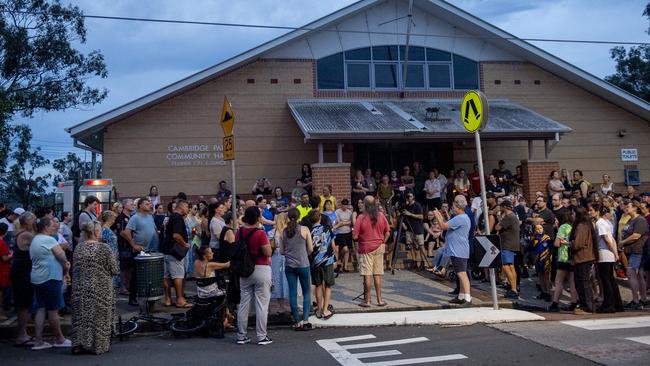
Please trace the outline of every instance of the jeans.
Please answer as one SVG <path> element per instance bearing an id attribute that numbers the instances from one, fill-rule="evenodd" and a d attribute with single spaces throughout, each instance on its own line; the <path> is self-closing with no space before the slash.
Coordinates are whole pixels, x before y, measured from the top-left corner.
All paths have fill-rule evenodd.
<path id="1" fill-rule="evenodd" d="M 296 268 L 285 266 L 285 274 L 288 282 L 289 292 L 289 298 L 294 321 L 299 322 L 299 316 L 297 300 L 297 286 L 299 280 L 303 296 L 303 321 L 307 322 L 309 317 L 311 304 L 310 293 L 310 267 Z"/>
<path id="2" fill-rule="evenodd" d="M 446 267 L 449 261 L 449 257 L 448 256 L 443 254 L 443 249 L 438 249 L 440 250 L 436 251 L 435 255 L 432 261 L 433 266 L 439 270 L 440 269 Z"/>
<path id="3" fill-rule="evenodd" d="M 577 264 L 575 266 L 574 278 L 576 289 L 578 293 L 579 299 L 579 303 L 580 307 L 587 311 L 591 311 L 590 303 L 593 303 L 593 293 L 590 281 L 590 275 L 591 267 L 593 262 L 587 262 L 583 263 Z"/>
<path id="4" fill-rule="evenodd" d="M 271 294 L 272 276 L 271 267 L 268 265 L 255 265 L 254 272 L 247 278 L 240 277 L 240 290 L 241 298 L 238 310 L 237 318 L 238 326 L 238 339 L 243 339 L 247 336 L 248 319 L 251 302 L 255 300 L 256 328 L 256 333 L 258 341 L 264 339 L 267 335 L 267 326 L 269 305 Z"/>
<path id="5" fill-rule="evenodd" d="M 598 273 L 602 288 L 603 296 L 603 302 L 600 309 L 607 311 L 620 311 L 624 308 L 622 302 L 618 285 L 614 277 L 613 271 L 615 263 L 613 262 L 600 262 L 598 265 Z"/>

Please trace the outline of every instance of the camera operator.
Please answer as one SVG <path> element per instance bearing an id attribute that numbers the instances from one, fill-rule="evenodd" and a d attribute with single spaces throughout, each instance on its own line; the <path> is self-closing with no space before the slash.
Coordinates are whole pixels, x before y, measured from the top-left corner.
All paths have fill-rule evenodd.
<path id="1" fill-rule="evenodd" d="M 422 206 L 417 202 L 415 200 L 415 196 L 413 192 L 407 190 L 406 197 L 406 203 L 401 214 L 404 215 L 406 223 L 406 229 L 411 232 L 413 239 L 413 245 L 411 248 L 413 259 L 415 261 L 417 270 L 424 270 L 425 268 L 426 254 L 424 244 L 424 229 L 423 225 L 424 213 Z"/>

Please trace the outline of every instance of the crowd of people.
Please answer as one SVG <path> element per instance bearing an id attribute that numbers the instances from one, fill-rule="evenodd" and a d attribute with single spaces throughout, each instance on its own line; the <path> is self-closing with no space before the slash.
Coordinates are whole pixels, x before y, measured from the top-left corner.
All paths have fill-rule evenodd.
<path id="1" fill-rule="evenodd" d="M 325 321 L 335 315 L 331 302 L 332 290 L 340 273 L 357 272 L 363 279 L 364 294 L 359 307 L 386 306 L 381 287 L 383 272 L 396 266 L 395 253 L 405 247 L 410 256 L 402 265 L 418 271 L 426 270 L 443 279 L 452 270 L 457 282 L 449 303 L 472 306 L 471 280 L 489 280 L 472 260 L 472 237 L 490 233 L 501 236 L 502 264 L 497 279 L 510 299 L 520 298 L 520 279 L 536 274 L 540 299 L 549 302 L 548 311 L 570 310 L 579 314 L 643 309 L 647 304 L 645 275 L 650 264 L 648 225 L 650 221 L 650 193 L 639 194 L 631 186 L 618 194 L 606 174 L 599 186 L 585 180 L 581 171 L 574 171 L 571 180 L 566 170 L 550 172 L 547 190 L 527 199 L 522 193 L 523 181 L 520 167 L 512 174 L 503 160 L 486 178 L 487 213 L 482 209 L 480 177 L 477 165 L 469 175 L 462 168 L 445 175 L 433 169 L 427 173 L 419 162 L 403 168 L 402 172 L 351 171 L 351 197 L 335 198 L 328 184 L 315 193 L 309 164 L 305 164 L 289 195 L 280 187 L 273 188 L 266 177 L 256 181 L 249 200 L 233 197 L 224 180 L 215 196 L 191 204 L 183 192 L 164 203 L 154 185 L 148 195 L 134 199 L 125 199 L 102 211 L 97 197 L 88 196 L 76 218 L 64 211 L 57 218 L 50 208 L 30 210 L 0 206 L 0 296 L 15 306 L 19 320 L 16 344 L 38 350 L 54 347 L 72 347 L 73 354 L 108 352 L 114 320 L 116 295 L 128 296 L 130 305 L 138 306 L 136 256 L 143 251 L 164 253 L 164 305 L 187 309 L 194 305 L 184 294 L 188 278 L 216 280 L 197 282 L 197 297 L 227 296 L 229 309 L 223 326 L 237 328 L 237 344 L 251 343 L 247 333 L 249 309 L 254 301 L 257 344 L 266 345 L 273 343 L 266 330 L 270 300 L 288 298 L 296 331 L 311 330 L 310 313 Z M 627 305 L 622 302 L 616 277 L 626 277 L 634 297 Z M 72 314 L 73 332 L 69 340 L 61 333 L 60 314 L 65 310 Z M 56 339 L 51 344 L 43 340 L 43 329 L 46 318 Z M 570 289 L 570 304 L 564 309 L 559 306 L 565 285 Z M 31 315 L 37 329 L 33 338 L 26 330 Z M 302 315 L 298 303 L 298 286 L 302 295 Z M 7 319 L 0 307 L 0 320 Z"/>

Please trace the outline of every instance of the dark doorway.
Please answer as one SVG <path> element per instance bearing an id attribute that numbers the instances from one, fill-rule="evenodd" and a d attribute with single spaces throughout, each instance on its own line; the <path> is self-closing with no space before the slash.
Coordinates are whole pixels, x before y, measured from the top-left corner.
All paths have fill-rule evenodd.
<path id="1" fill-rule="evenodd" d="M 438 169 L 439 172 L 447 172 L 453 168 L 454 164 L 452 143 L 441 143 L 437 142 L 425 143 L 387 143 L 355 144 L 354 149 L 354 155 L 353 168 L 363 170 L 370 168 L 374 171 L 378 170 L 384 173 L 389 173 L 392 169 L 400 173 L 405 165 L 411 166 L 414 161 L 419 161 L 427 172 L 434 168 Z"/>

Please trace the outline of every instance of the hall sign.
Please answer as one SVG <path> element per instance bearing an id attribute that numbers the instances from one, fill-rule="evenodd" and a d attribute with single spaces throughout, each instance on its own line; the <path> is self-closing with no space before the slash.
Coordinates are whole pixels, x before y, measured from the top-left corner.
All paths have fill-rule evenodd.
<path id="1" fill-rule="evenodd" d="M 223 152 L 223 146 L 219 144 L 210 145 L 206 144 L 190 144 L 186 145 L 168 145 L 165 157 L 171 166 L 193 166 L 198 167 L 202 166 L 221 165 L 225 164 Z"/>

